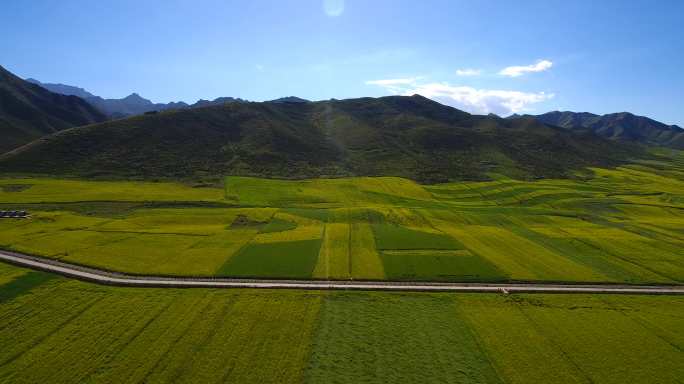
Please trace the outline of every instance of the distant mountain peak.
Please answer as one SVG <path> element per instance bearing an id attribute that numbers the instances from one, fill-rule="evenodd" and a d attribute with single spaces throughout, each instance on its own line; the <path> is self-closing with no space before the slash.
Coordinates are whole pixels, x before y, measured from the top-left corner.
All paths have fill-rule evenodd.
<path id="1" fill-rule="evenodd" d="M 134 92 L 124 98 L 124 100 L 129 101 L 139 102 L 146 103 L 151 103 L 151 101 L 140 96 L 138 93 Z"/>
<path id="2" fill-rule="evenodd" d="M 414 95 L 409 96 L 413 98 L 424 99 L 431 100 L 432 102 L 432 99 L 430 99 L 420 94 L 412 94 Z"/>
<path id="3" fill-rule="evenodd" d="M 536 119 L 543 123 L 569 129 L 588 129 L 600 136 L 613 140 L 636 142 L 646 144 L 667 146 L 684 150 L 684 131 L 676 125 L 668 125 L 646 117 L 627 112 L 620 112 L 602 115 L 598 115 L 587 112 L 553 111 L 539 115 L 525 115 L 516 117 L 528 117 Z"/>
<path id="4" fill-rule="evenodd" d="M 306 99 L 305 99 L 294 96 L 288 96 L 286 97 L 282 97 L 277 99 L 271 100 L 268 102 L 279 103 L 307 103 L 311 101 Z"/>

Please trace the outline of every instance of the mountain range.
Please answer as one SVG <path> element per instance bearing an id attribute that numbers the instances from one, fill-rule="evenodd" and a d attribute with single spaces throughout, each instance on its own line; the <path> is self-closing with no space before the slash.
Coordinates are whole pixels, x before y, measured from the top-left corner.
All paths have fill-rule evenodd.
<path id="1" fill-rule="evenodd" d="M 647 144 L 666 146 L 684 150 L 684 129 L 675 125 L 668 125 L 646 117 L 626 112 L 598 115 L 586 112 L 554 111 L 539 115 L 515 115 L 508 117 L 513 119 L 520 118 L 534 118 L 544 123 L 569 129 L 578 130 L 590 130 L 598 135 L 612 140 L 636 142 Z"/>
<path id="2" fill-rule="evenodd" d="M 72 95 L 80 97 L 99 110 L 110 118 L 120 118 L 142 114 L 153 111 L 160 111 L 174 109 L 196 108 L 233 102 L 246 102 L 243 99 L 230 97 L 220 97 L 213 100 L 205 100 L 201 99 L 193 104 L 188 104 L 184 102 L 154 103 L 149 100 L 142 97 L 138 93 L 133 93 L 121 99 L 105 99 L 99 96 L 94 95 L 82 88 L 74 86 L 57 83 L 44 83 L 29 77 L 26 81 L 40 86 L 52 92 L 65 95 Z"/>
<path id="3" fill-rule="evenodd" d="M 424 182 L 439 182 L 464 179 L 477 180 L 488 179 L 493 172 L 519 178 L 562 177 L 589 166 L 614 166 L 642 153 L 639 148 L 627 145 L 616 145 L 591 133 L 570 131 L 544 124 L 534 119 L 507 119 L 469 114 L 418 95 L 309 102 L 266 102 L 230 103 L 202 108 L 164 111 L 65 130 L 42 138 L 0 157 L 0 172 L 82 176 L 89 177 L 154 179 L 159 178 L 193 179 L 214 177 L 225 174 L 293 178 L 328 176 L 401 176 Z"/>
<path id="4" fill-rule="evenodd" d="M 627 141 L 666 146 L 680 149 L 684 149 L 684 130 L 676 125 L 668 125 L 643 116 L 639 116 L 626 112 L 601 115 L 586 112 L 555 111 L 537 115 L 523 115 L 513 114 L 507 118 L 511 119 L 532 117 L 546 124 L 553 125 L 568 129 L 579 130 L 588 129 L 601 136 L 613 140 Z M 102 112 L 110 118 L 119 118 L 142 114 L 148 112 L 175 109 L 196 108 L 235 102 L 246 102 L 246 100 L 230 97 L 222 97 L 212 100 L 201 99 L 193 104 L 188 104 L 184 102 L 154 103 L 135 93 L 121 99 L 106 99 L 96 96 L 82 88 L 58 83 L 43 83 L 35 79 L 30 78 L 26 81 L 39 85 L 52 92 L 67 95 L 74 95 L 82 98 Z M 294 96 L 289 96 L 270 101 L 277 102 L 295 103 L 310 101 Z"/>
<path id="5" fill-rule="evenodd" d="M 68 96 L 51 92 L 41 87 L 25 81 L 14 75 L 0 66 L 0 153 L 4 152 L 46 135 L 71 127 L 104 121 L 107 117 L 93 106 L 77 96 Z"/>
<path id="6" fill-rule="evenodd" d="M 634 158 L 647 156 L 645 144 L 682 148 L 682 129 L 628 113 L 599 116 L 587 113 L 556 112 L 540 115 L 515 115 L 505 119 L 492 115 L 472 115 L 418 95 L 319 101 L 314 102 L 291 96 L 265 102 L 253 102 L 232 98 L 199 101 L 191 105 L 184 103 L 155 104 L 135 93 L 123 99 L 103 99 L 81 88 L 60 84 L 37 84 L 18 78 L 0 67 L 0 131 L 4 139 L 0 148 L 0 172 L 149 179 L 164 178 L 212 178 L 225 174 L 293 178 L 327 176 L 388 175 L 405 177 L 424 182 L 439 182 L 451 180 L 483 180 L 499 174 L 517 178 L 563 177 L 590 166 L 618 165 Z"/>
<path id="7" fill-rule="evenodd" d="M 632 114 L 627 112 L 598 115 L 586 112 L 555 111 L 537 115 L 521 115 L 515 114 L 508 117 L 510 119 L 525 117 L 532 117 L 546 124 L 577 130 L 588 129 L 601 136 L 613 140 L 619 140 L 666 146 L 680 149 L 684 149 L 684 130 L 676 125 L 668 125 L 649 118 Z M 119 118 L 142 114 L 147 112 L 174 109 L 196 108 L 235 102 L 247 102 L 241 98 L 223 97 L 212 100 L 199 100 L 193 104 L 188 104 L 184 102 L 154 103 L 135 93 L 121 99 L 104 99 L 89 92 L 82 88 L 58 83 L 43 83 L 31 78 L 26 80 L 41 86 L 55 93 L 67 95 L 74 95 L 82 98 L 102 112 L 110 118 Z M 293 103 L 310 101 L 294 96 L 290 96 L 270 101 Z"/>

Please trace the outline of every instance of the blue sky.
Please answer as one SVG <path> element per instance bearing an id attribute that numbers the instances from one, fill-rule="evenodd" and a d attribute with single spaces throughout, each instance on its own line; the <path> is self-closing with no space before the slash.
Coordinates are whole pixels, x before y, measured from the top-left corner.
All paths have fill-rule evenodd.
<path id="1" fill-rule="evenodd" d="M 474 113 L 540 113 L 555 109 L 602 113 L 628 111 L 684 126 L 684 1 L 555 1 L 474 1 L 328 0 L 266 1 L 147 1 L 3 0 L 0 18 L 0 65 L 23 77 L 80 86 L 99 96 L 119 98 L 135 92 L 156 102 L 185 101 L 231 96 L 259 101 L 290 95 L 316 100 L 322 99 L 418 93 Z"/>

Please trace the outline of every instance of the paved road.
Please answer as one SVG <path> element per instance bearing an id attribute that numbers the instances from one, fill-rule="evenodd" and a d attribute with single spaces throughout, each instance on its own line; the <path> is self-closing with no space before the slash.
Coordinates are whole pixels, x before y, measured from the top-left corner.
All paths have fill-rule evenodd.
<path id="1" fill-rule="evenodd" d="M 684 285 L 605 285 L 526 283 L 505 283 L 501 284 L 467 283 L 391 282 L 384 281 L 292 280 L 243 279 L 227 278 L 195 278 L 140 276 L 116 273 L 8 251 L 0 251 L 0 261 L 20 266 L 59 274 L 64 276 L 101 284 L 140 287 L 164 287 L 187 288 L 195 287 L 208 288 L 263 288 L 347 290 L 419 291 L 479 292 L 518 293 L 585 293 L 608 294 L 684 294 Z"/>

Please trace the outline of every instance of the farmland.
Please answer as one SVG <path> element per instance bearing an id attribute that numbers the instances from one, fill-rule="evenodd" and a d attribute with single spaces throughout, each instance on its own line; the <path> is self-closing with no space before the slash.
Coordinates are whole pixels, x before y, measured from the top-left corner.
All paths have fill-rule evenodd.
<path id="1" fill-rule="evenodd" d="M 223 186 L 36 178 L 0 178 L 0 208 L 29 210 L 32 218 L 0 220 L 0 247 L 7 249 L 131 274 L 416 281 L 558 281 L 571 282 L 682 283 L 684 279 L 684 160 L 680 152 L 671 152 L 666 162 L 640 162 L 613 169 L 592 169 L 572 179 L 524 181 L 493 175 L 491 181 L 424 185 L 393 177 L 299 180 L 275 180 L 228 176 Z M 0 263 L 0 382 L 24 383 L 193 382 L 364 383 L 409 382 L 518 383 L 625 383 L 677 382 L 684 374 L 682 349 L 684 345 L 684 298 L 677 296 L 403 293 L 288 290 L 137 288 L 100 286 Z"/>
<path id="2" fill-rule="evenodd" d="M 278 290 L 143 289 L 99 286 L 0 264 L 0 381 L 17 383 L 200 382 L 356 383 L 407 382 L 520 383 L 553 381 L 559 383 L 675 382 L 684 375 L 682 363 L 684 298 L 677 296 L 514 295 L 296 291 Z"/>
<path id="3" fill-rule="evenodd" d="M 522 181 L 491 173 L 491 181 L 422 185 L 403 178 L 383 177 L 295 180 L 279 180 L 245 177 L 226 177 L 223 186 L 152 182 L 83 181 L 74 179 L 0 178 L 0 209 L 25 209 L 33 215 L 29 220 L 0 220 L 0 248 L 116 271 L 148 275 L 440 281 L 537 281 L 639 283 L 684 283 L 684 153 L 661 150 L 660 160 L 639 161 L 613 169 L 594 168 L 578 173 L 575 178 Z"/>

